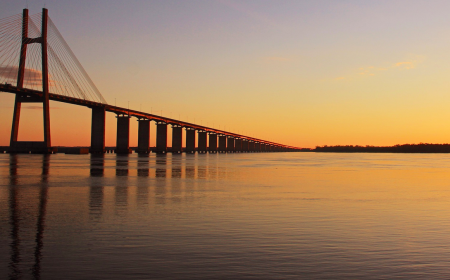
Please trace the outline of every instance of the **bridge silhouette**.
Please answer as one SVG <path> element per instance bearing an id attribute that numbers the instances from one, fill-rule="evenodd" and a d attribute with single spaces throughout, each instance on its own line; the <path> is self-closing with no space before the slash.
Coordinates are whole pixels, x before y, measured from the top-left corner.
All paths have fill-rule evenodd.
<path id="1" fill-rule="evenodd" d="M 150 121 L 156 121 L 156 153 L 165 153 L 169 151 L 175 153 L 184 152 L 188 153 L 263 152 L 278 152 L 299 151 L 299 148 L 222 130 L 116 106 L 109 105 L 89 77 L 48 15 L 48 10 L 44 8 L 41 13 L 29 16 L 28 9 L 24 9 L 22 14 L 0 19 L 0 91 L 15 94 L 15 100 L 9 152 L 14 153 L 54 153 L 58 150 L 51 145 L 50 114 L 49 100 L 57 101 L 91 108 L 92 113 L 90 153 L 105 153 L 105 116 L 107 111 L 116 114 L 117 122 L 117 132 L 115 152 L 124 154 L 131 153 L 129 142 L 130 128 L 130 118 L 135 117 L 138 121 L 138 141 L 137 152 L 143 154 L 151 153 L 150 142 Z M 44 141 L 18 141 L 19 128 L 21 107 L 22 103 L 35 103 L 42 104 L 44 137 Z M 167 135 L 168 125 L 172 125 L 172 141 L 170 150 L 167 145 L 168 139 Z M 185 131 L 185 147 L 183 147 L 183 127 Z"/>

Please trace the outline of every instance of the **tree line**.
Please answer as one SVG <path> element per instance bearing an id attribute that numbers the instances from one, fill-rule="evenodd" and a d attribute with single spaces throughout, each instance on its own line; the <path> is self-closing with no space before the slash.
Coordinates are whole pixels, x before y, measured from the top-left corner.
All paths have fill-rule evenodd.
<path id="1" fill-rule="evenodd" d="M 390 146 L 372 146 L 368 145 L 366 146 L 352 145 L 322 146 L 318 146 L 314 149 L 309 149 L 313 152 L 328 152 L 359 153 L 422 153 L 450 153 L 450 144 L 437 144 L 422 143 L 418 144 L 406 144 Z"/>

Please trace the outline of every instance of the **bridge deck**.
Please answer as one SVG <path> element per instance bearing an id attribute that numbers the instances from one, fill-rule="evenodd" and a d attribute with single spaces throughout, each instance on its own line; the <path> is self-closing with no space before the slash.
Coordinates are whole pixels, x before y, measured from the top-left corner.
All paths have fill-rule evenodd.
<path id="1" fill-rule="evenodd" d="M 92 101 L 50 93 L 49 96 L 50 100 L 92 108 L 95 107 L 103 107 L 106 111 L 122 115 L 127 115 L 131 117 L 141 118 L 145 118 L 150 120 L 163 122 L 172 125 L 177 125 L 183 127 L 224 135 L 248 140 L 280 147 L 295 149 L 299 148 L 268 141 L 242 135 L 195 124 L 181 121 L 156 115 L 120 107 Z M 12 93 L 17 95 L 26 96 L 37 98 L 42 98 L 43 92 L 24 88 L 21 89 L 8 84 L 0 84 L 0 91 L 5 92 Z"/>

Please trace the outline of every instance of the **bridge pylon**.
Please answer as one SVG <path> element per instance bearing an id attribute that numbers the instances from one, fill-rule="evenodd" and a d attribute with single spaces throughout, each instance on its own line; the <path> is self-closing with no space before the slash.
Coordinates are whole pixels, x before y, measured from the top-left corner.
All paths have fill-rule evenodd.
<path id="1" fill-rule="evenodd" d="M 29 19 L 28 14 L 28 9 L 23 9 L 22 30 L 22 40 L 20 52 L 20 57 L 17 80 L 17 88 L 22 90 L 24 82 L 27 49 L 27 45 L 35 43 L 41 44 L 42 66 L 42 97 L 38 97 L 25 94 L 27 93 L 16 94 L 10 144 L 10 153 L 52 153 L 50 128 L 49 95 L 48 68 L 47 41 L 48 10 L 44 8 L 42 14 L 42 23 L 41 36 L 36 38 L 28 38 L 28 23 Z M 43 103 L 43 113 L 44 141 L 18 141 L 18 137 L 20 117 L 21 107 L 22 103 Z"/>

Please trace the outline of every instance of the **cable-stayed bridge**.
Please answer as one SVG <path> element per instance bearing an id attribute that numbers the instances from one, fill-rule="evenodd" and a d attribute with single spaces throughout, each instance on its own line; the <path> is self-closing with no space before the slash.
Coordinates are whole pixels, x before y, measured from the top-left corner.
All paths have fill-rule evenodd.
<path id="1" fill-rule="evenodd" d="M 109 105 L 89 77 L 48 15 L 48 9 L 43 9 L 42 13 L 28 15 L 28 9 L 24 9 L 22 14 L 0 19 L 0 91 L 16 94 L 9 152 L 14 153 L 52 153 L 57 150 L 51 146 L 50 114 L 49 101 L 57 101 L 92 108 L 91 142 L 90 153 L 105 153 L 105 118 L 106 112 L 111 112 L 117 115 L 117 124 L 116 153 L 130 153 L 129 140 L 130 117 L 136 117 L 139 123 L 137 153 L 150 153 L 150 121 L 156 121 L 156 152 L 165 154 L 168 150 L 168 140 L 167 133 L 168 125 L 172 126 L 171 152 L 180 153 L 184 151 L 188 153 L 225 152 L 267 152 L 298 151 L 299 148 L 272 142 L 226 131 L 116 106 Z M 41 103 L 43 109 L 44 141 L 18 141 L 18 137 L 21 107 L 22 103 Z M 185 143 L 183 139 L 183 127 L 185 131 Z"/>

